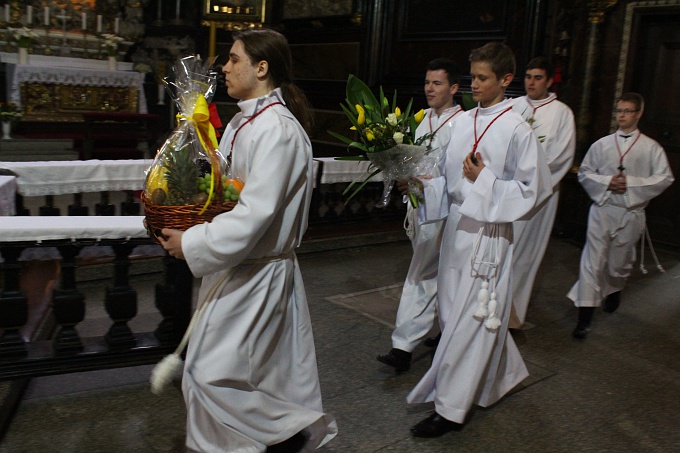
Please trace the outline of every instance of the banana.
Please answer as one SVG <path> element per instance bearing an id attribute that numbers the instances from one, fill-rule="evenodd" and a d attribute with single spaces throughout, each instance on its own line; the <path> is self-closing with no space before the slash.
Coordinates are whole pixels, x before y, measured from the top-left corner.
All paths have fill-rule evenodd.
<path id="1" fill-rule="evenodd" d="M 166 169 L 161 165 L 152 168 L 147 180 L 147 193 L 153 193 L 154 190 L 159 188 L 164 190 L 167 194 L 168 189 L 168 185 L 167 180 L 165 177 Z"/>

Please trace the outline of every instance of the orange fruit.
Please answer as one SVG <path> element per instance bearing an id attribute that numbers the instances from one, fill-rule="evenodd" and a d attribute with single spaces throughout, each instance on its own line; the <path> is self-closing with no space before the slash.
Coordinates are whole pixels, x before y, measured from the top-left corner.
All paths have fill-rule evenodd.
<path id="1" fill-rule="evenodd" d="M 239 193 L 243 190 L 244 183 L 237 179 L 229 179 L 226 181 L 226 185 L 230 185 L 230 184 L 236 189 L 237 193 Z"/>

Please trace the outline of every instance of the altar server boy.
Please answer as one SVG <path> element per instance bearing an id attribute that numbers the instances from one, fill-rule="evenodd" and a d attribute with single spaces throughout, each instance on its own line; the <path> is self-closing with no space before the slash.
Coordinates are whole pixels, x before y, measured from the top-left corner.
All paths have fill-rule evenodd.
<path id="1" fill-rule="evenodd" d="M 513 243 L 513 222 L 525 215 L 551 194 L 550 174 L 536 136 L 527 122 L 512 109 L 513 101 L 504 99 L 506 89 L 511 82 L 515 71 L 514 53 L 505 44 L 494 42 L 472 51 L 469 59 L 472 93 L 479 106 L 466 112 L 453 124 L 442 176 L 424 180 L 425 205 L 417 212 L 424 222 L 447 217 L 440 257 L 438 276 L 438 305 L 443 331 L 431 367 L 407 397 L 409 403 L 434 402 L 435 410 L 430 416 L 410 429 L 415 437 L 438 437 L 461 426 L 473 405 L 490 406 L 529 375 L 508 328 L 512 292 L 511 282 Z"/>
<path id="2" fill-rule="evenodd" d="M 519 113 L 533 129 L 538 138 L 551 173 L 552 195 L 536 208 L 525 218 L 514 222 L 513 287 L 513 307 L 509 328 L 519 328 L 524 324 L 534 282 L 549 242 L 558 206 L 560 182 L 571 168 L 575 150 L 575 126 L 574 115 L 569 107 L 557 99 L 557 94 L 548 91 L 554 78 L 552 66 L 545 57 L 536 57 L 528 63 L 525 72 L 524 83 L 527 94 L 515 100 L 514 110 Z"/>
<path id="3" fill-rule="evenodd" d="M 635 246 L 646 228 L 645 209 L 650 200 L 662 193 L 674 180 L 665 152 L 657 142 L 640 132 L 637 126 L 645 108 L 642 96 L 636 93 L 626 93 L 617 101 L 616 118 L 619 128 L 615 133 L 601 138 L 590 147 L 580 166 L 578 177 L 580 183 L 593 201 L 589 213 L 586 243 L 582 253 L 578 279 L 567 295 L 579 309 L 577 325 L 572 334 L 575 338 L 586 339 L 595 307 L 600 306 L 605 297 L 605 311 L 614 312 L 619 304 L 619 292 L 624 288 L 636 259 Z"/>

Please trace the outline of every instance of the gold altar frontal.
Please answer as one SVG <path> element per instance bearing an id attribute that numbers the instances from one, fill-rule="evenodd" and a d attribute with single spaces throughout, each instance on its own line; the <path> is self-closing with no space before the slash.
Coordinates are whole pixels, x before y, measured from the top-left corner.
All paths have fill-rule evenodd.
<path id="1" fill-rule="evenodd" d="M 63 84 L 24 82 L 19 85 L 21 95 L 24 120 L 37 121 L 66 122 L 83 121 L 82 113 L 99 111 L 104 112 L 135 113 L 139 111 L 139 89 L 133 86 L 125 87 L 64 85 Z"/>

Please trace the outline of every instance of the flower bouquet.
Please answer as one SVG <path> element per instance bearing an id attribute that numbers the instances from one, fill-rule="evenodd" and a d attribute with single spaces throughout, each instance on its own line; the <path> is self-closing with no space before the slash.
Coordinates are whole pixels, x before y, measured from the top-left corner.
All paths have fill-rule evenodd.
<path id="1" fill-rule="evenodd" d="M 424 119 L 424 113 L 422 109 L 416 113 L 411 113 L 412 99 L 403 113 L 397 105 L 397 94 L 395 90 L 391 104 L 385 96 L 381 86 L 378 99 L 366 84 L 355 76 L 350 75 L 347 82 L 346 93 L 346 105 L 340 105 L 352 125 L 351 129 L 358 133 L 358 141 L 328 130 L 328 133 L 349 145 L 347 146 L 361 151 L 361 155 L 337 159 L 348 160 L 371 160 L 367 175 L 362 182 L 354 181 L 346 188 L 344 195 L 354 188 L 348 200 L 358 193 L 368 181 L 380 172 L 384 173 L 384 188 L 381 200 L 376 206 L 383 207 L 388 205 L 391 193 L 395 180 L 405 180 L 422 173 L 423 165 L 432 165 L 426 156 L 432 156 L 433 150 L 422 144 L 432 136 L 428 133 L 416 139 L 415 135 L 418 124 Z M 414 206 L 418 206 L 418 195 L 409 187 L 409 199 Z"/>
<path id="2" fill-rule="evenodd" d="M 29 48 L 32 42 L 32 40 L 38 37 L 37 33 L 31 29 L 27 27 L 17 28 L 12 28 L 8 27 L 8 31 L 9 31 L 18 48 Z"/>
<path id="3" fill-rule="evenodd" d="M 103 41 L 102 45 L 106 52 L 109 57 L 117 57 L 119 44 L 125 40 L 121 37 L 113 34 L 106 33 L 101 35 Z"/>
<path id="4" fill-rule="evenodd" d="M 240 180 L 228 176 L 229 167 L 227 159 L 219 152 L 215 129 L 211 123 L 208 104 L 213 96 L 217 85 L 215 72 L 210 69 L 215 59 L 201 60 L 199 55 L 179 58 L 174 68 L 175 78 L 173 82 L 164 81 L 178 108 L 178 125 L 161 147 L 148 171 L 142 198 L 146 216 L 145 223 L 150 236 L 155 239 L 161 235 L 160 230 L 164 227 L 185 230 L 194 225 L 212 220 L 216 215 L 234 208 L 243 185 Z"/>

